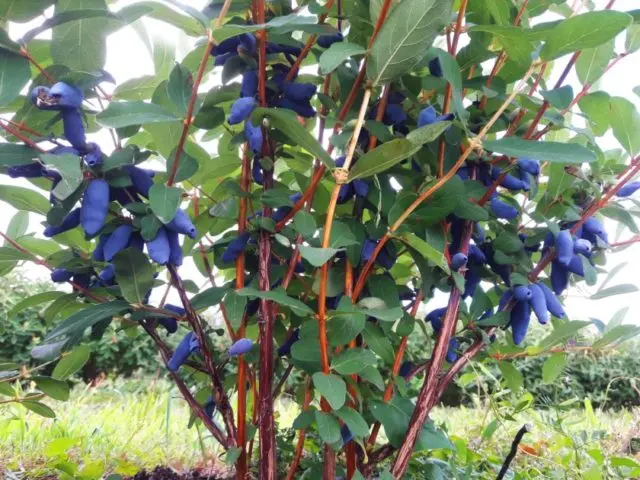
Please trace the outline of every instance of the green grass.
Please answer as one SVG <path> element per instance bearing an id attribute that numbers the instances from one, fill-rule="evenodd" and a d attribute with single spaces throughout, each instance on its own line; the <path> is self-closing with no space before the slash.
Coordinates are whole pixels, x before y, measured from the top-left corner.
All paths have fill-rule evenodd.
<path id="1" fill-rule="evenodd" d="M 190 414 L 175 390 L 166 382 L 140 379 L 105 383 L 96 388 L 76 388 L 68 402 L 51 404 L 58 417 L 54 420 L 40 417 L 18 405 L 0 405 L 0 469 L 29 471 L 36 478 L 50 471 L 55 464 L 67 460 L 83 466 L 86 478 L 91 478 L 91 471 L 131 474 L 142 468 L 164 465 L 180 470 L 220 465 L 219 451 L 213 441 L 203 432 L 201 438 L 196 428 L 186 429 Z M 432 416 L 436 423 L 444 425 L 458 448 L 458 461 L 463 463 L 465 453 L 467 462 L 485 458 L 499 464 L 508 451 L 515 432 L 523 423 L 530 423 L 534 429 L 525 438 L 525 443 L 533 448 L 538 455 L 518 454 L 517 463 L 519 471 L 559 472 L 585 467 L 584 458 L 571 453 L 579 443 L 581 451 L 597 450 L 609 458 L 624 456 L 630 437 L 640 437 L 640 410 L 594 414 L 588 409 L 575 409 L 561 413 L 550 411 L 525 411 L 508 420 L 500 412 L 500 406 L 488 410 L 479 408 L 437 408 Z M 297 413 L 295 404 L 285 398 L 277 405 L 278 419 L 281 427 L 290 426 Z M 486 426 L 496 418 L 497 430 L 491 437 L 483 436 Z M 534 473 L 524 478 L 538 478 Z M 558 415 L 564 418 L 558 423 Z"/>

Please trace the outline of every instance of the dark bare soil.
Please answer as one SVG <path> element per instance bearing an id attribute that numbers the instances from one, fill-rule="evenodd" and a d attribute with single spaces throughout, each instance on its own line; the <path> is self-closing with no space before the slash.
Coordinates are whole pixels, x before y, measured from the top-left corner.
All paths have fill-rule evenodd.
<path id="1" fill-rule="evenodd" d="M 127 480 L 224 480 L 230 477 L 223 475 L 204 473 L 197 471 L 192 471 L 184 473 L 179 473 L 168 467 L 159 466 L 151 471 L 143 470 L 139 472 L 132 477 L 128 477 Z"/>

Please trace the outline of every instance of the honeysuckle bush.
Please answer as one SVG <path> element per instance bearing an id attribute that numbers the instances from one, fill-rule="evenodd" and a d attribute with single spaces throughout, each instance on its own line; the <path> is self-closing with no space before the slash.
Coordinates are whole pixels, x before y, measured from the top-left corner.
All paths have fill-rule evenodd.
<path id="1" fill-rule="evenodd" d="M 573 319 L 561 302 L 571 283 L 594 284 L 604 269 L 610 239 L 602 224 L 605 216 L 635 234 L 636 200 L 640 118 L 632 101 L 597 89 L 597 81 L 638 49 L 640 13 L 617 11 L 613 0 L 603 8 L 560 1 L 383 0 L 316 3 L 213 2 L 201 11 L 178 1 L 108 4 L 102 0 L 21 2 L 4 0 L 0 12 L 4 24 L 45 18 L 20 38 L 0 35 L 2 127 L 7 142 L 0 144 L 0 164 L 9 178 L 26 178 L 32 185 L 3 185 L 0 197 L 14 207 L 39 215 L 43 228 L 33 236 L 17 226 L 3 234 L 3 272 L 28 261 L 51 269 L 51 280 L 73 287 L 64 297 L 68 311 L 31 355 L 46 363 L 61 358 L 49 378 L 4 366 L 2 394 L 41 415 L 56 415 L 40 398 L 67 398 L 66 378 L 87 359 L 86 335 L 99 336 L 112 321 L 125 330 L 142 330 L 154 340 L 171 380 L 242 479 L 254 472 L 263 480 L 301 475 L 394 478 L 423 476 L 439 467 L 424 458 L 455 446 L 428 415 L 446 388 L 471 361 L 497 365 L 517 405 L 523 375 L 509 361 L 515 357 L 552 354 L 544 364 L 549 379 L 561 373 L 571 348 L 603 350 L 637 334 L 639 328 Z M 132 25 L 159 57 L 167 51 L 150 39 L 141 20 L 147 17 L 170 24 L 188 36 L 193 49 L 166 72 L 160 58 L 156 74 L 120 83 L 104 70 L 108 34 Z M 277 455 L 274 402 L 290 374 L 302 379 L 295 393 L 302 412 L 294 424 L 298 436 L 291 462 Z M 218 308 L 231 348 L 212 348 L 220 329 L 203 320 L 203 311 Z M 433 339 L 418 358 L 404 359 L 404 351 L 420 329 Z M 18 397 L 9 384 L 33 378 L 40 392 Z M 548 330 L 542 341 L 526 341 L 533 315 Z M 601 333 L 590 345 L 572 345 L 581 330 L 593 327 Z M 185 258 L 194 263 L 207 282 L 183 277 Z M 418 395 L 410 395 L 404 382 L 417 376 L 423 379 Z M 322 451 L 322 466 L 303 461 L 305 451 Z M 605 151 L 601 138 L 611 132 L 620 148 Z M 165 304 L 165 290 L 177 292 L 181 304 Z M 621 293 L 634 287 L 612 286 L 602 295 Z M 565 81 L 575 70 L 580 85 L 575 89 Z M 487 461 L 486 470 L 495 474 L 500 466 Z M 34 305 L 51 299 L 35 295 Z"/>

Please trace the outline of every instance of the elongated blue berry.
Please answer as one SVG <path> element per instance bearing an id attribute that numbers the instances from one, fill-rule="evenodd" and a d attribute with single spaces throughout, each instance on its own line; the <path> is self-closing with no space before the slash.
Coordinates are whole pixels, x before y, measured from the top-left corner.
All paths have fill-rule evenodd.
<path id="1" fill-rule="evenodd" d="M 415 367 L 414 363 L 410 361 L 404 361 L 401 365 L 399 370 L 398 372 L 399 376 L 400 376 L 406 379 L 407 377 L 412 371 Z"/>
<path id="2" fill-rule="evenodd" d="M 537 284 L 531 284 L 529 287 L 532 293 L 530 301 L 531 306 L 538 320 L 542 324 L 546 324 L 549 319 L 549 314 L 545 294 L 541 287 Z"/>
<path id="3" fill-rule="evenodd" d="M 127 165 L 124 167 L 132 182 L 134 190 L 143 197 L 148 198 L 150 188 L 153 184 L 152 176 L 150 175 L 148 171 L 138 167 L 130 165 Z"/>
<path id="4" fill-rule="evenodd" d="M 563 265 L 568 265 L 572 258 L 574 254 L 574 245 L 573 240 L 569 231 L 567 230 L 561 230 L 558 234 L 555 239 L 556 257 L 559 263 Z"/>
<path id="5" fill-rule="evenodd" d="M 502 181 L 500 185 L 509 190 L 513 191 L 526 190 L 526 186 L 522 180 L 510 174 L 506 174 Z M 494 181 L 498 179 L 503 172 L 499 167 L 493 167 L 491 174 Z"/>
<path id="6" fill-rule="evenodd" d="M 84 155 L 84 160 L 87 165 L 92 168 L 98 167 L 104 163 L 105 156 L 102 152 L 100 148 L 97 144 L 92 142 L 92 143 L 87 144 L 88 152 Z"/>
<path id="7" fill-rule="evenodd" d="M 165 265 L 168 263 L 170 254 L 170 247 L 165 228 L 160 226 L 154 239 L 146 243 L 149 256 L 152 260 L 160 265 Z"/>
<path id="8" fill-rule="evenodd" d="M 140 233 L 138 232 L 133 232 L 133 233 L 130 238 L 129 242 L 127 246 L 128 247 L 134 248 L 139 251 L 143 251 L 144 249 L 145 242 Z"/>
<path id="9" fill-rule="evenodd" d="M 228 118 L 228 123 L 232 125 L 237 124 L 243 121 L 248 118 L 252 111 L 256 108 L 257 104 L 256 99 L 253 96 L 249 97 L 242 97 L 235 101 L 232 105 L 230 110 L 230 114 Z"/>
<path id="10" fill-rule="evenodd" d="M 44 176 L 46 171 L 45 166 L 38 162 L 34 162 L 23 165 L 10 166 L 7 171 L 8 175 L 12 178 L 39 178 Z"/>
<path id="11" fill-rule="evenodd" d="M 446 360 L 447 362 L 452 364 L 453 363 L 457 360 L 458 356 L 457 355 L 458 343 L 457 339 L 452 337 L 449 341 L 449 344 L 446 356 Z"/>
<path id="12" fill-rule="evenodd" d="M 253 346 L 252 340 L 245 338 L 241 338 L 235 342 L 228 350 L 228 356 L 235 356 L 244 354 L 251 350 Z"/>
<path id="13" fill-rule="evenodd" d="M 522 157 L 517 160 L 518 167 L 528 173 L 534 176 L 538 176 L 540 173 L 540 164 L 538 160 Z"/>
<path id="14" fill-rule="evenodd" d="M 434 310 L 427 314 L 425 321 L 431 323 L 434 330 L 437 334 L 440 331 L 442 323 L 441 322 L 443 317 L 447 310 L 447 306 L 442 308 L 439 308 Z"/>
<path id="15" fill-rule="evenodd" d="M 514 298 L 519 301 L 526 301 L 530 300 L 532 296 L 532 292 L 528 286 L 520 285 L 518 285 L 514 287 Z"/>
<path id="16" fill-rule="evenodd" d="M 293 344 L 299 340 L 299 330 L 300 329 L 296 328 L 282 345 L 278 349 L 278 356 L 283 357 L 281 356 L 286 356 L 290 355 Z"/>
<path id="17" fill-rule="evenodd" d="M 566 315 L 562 306 L 562 305 L 553 292 L 542 282 L 538 282 L 536 285 L 541 289 L 544 295 L 548 311 L 554 316 L 558 318 L 562 318 Z"/>
<path id="18" fill-rule="evenodd" d="M 177 372 L 181 366 L 185 363 L 191 354 L 199 350 L 200 346 L 197 338 L 193 332 L 189 332 L 183 338 L 170 359 L 167 364 L 168 369 L 173 372 Z"/>
<path id="19" fill-rule="evenodd" d="M 246 232 L 240 235 L 239 235 L 229 243 L 227 247 L 223 253 L 221 258 L 224 263 L 229 263 L 234 262 L 237 258 L 245 249 L 248 242 L 250 238 L 250 234 Z"/>
<path id="20" fill-rule="evenodd" d="M 583 255 L 587 256 L 591 254 L 593 249 L 593 245 L 590 241 L 580 238 L 575 240 L 574 241 L 574 253 Z"/>
<path id="21" fill-rule="evenodd" d="M 258 82 L 258 75 L 256 70 L 252 69 L 247 69 L 244 73 L 242 78 L 241 89 L 240 93 L 241 97 L 253 97 L 257 94 Z"/>
<path id="22" fill-rule="evenodd" d="M 98 242 L 92 254 L 92 259 L 96 261 L 104 261 L 104 245 L 109 238 L 109 234 L 102 234 L 99 238 Z"/>
<path id="23" fill-rule="evenodd" d="M 51 280 L 56 283 L 66 282 L 70 280 L 74 274 L 70 271 L 65 268 L 55 268 L 51 273 Z"/>
<path id="24" fill-rule="evenodd" d="M 317 45 L 323 48 L 328 48 L 334 43 L 338 42 L 342 42 L 344 38 L 342 33 L 338 32 L 332 34 L 320 35 L 317 40 Z"/>
<path id="25" fill-rule="evenodd" d="M 76 227 L 80 224 L 81 210 L 80 208 L 76 208 L 67 215 L 59 226 L 55 226 L 51 225 L 46 227 L 44 231 L 44 236 L 49 237 L 49 238 L 72 229 Z"/>
<path id="26" fill-rule="evenodd" d="M 297 114 L 303 117 L 308 118 L 314 117 L 316 113 L 314 109 L 308 101 L 294 101 L 287 97 L 283 97 L 274 101 L 274 106 L 287 109 L 293 110 Z"/>
<path id="27" fill-rule="evenodd" d="M 514 207 L 500 200 L 496 196 L 490 200 L 490 208 L 493 213 L 499 218 L 510 220 L 516 218 L 518 215 L 518 210 Z"/>
<path id="28" fill-rule="evenodd" d="M 565 266 L 555 260 L 552 261 L 551 274 L 551 282 L 552 288 L 555 294 L 558 295 L 562 294 L 566 289 L 568 285 L 569 279 L 569 272 Z"/>
<path id="29" fill-rule="evenodd" d="M 209 396 L 203 407 L 205 411 L 205 412 L 210 419 L 212 419 L 215 413 L 216 409 L 216 404 L 214 398 L 211 396 Z"/>
<path id="30" fill-rule="evenodd" d="M 317 90 L 317 86 L 313 84 L 309 83 L 300 83 L 284 82 L 282 86 L 282 91 L 285 96 L 291 100 L 295 102 L 306 102 L 315 94 Z"/>
<path id="31" fill-rule="evenodd" d="M 474 244 L 470 244 L 468 251 L 469 262 L 480 265 L 485 264 L 487 260 L 485 255 L 482 251 L 478 246 Z"/>
<path id="32" fill-rule="evenodd" d="M 132 226 L 129 224 L 124 224 L 117 227 L 111 234 L 109 238 L 104 245 L 104 259 L 110 262 L 116 254 L 123 250 L 128 246 L 133 230 Z"/>
<path id="33" fill-rule="evenodd" d="M 158 317 L 157 322 L 166 329 L 168 335 L 176 332 L 178 328 L 178 322 L 175 318 L 165 317 Z"/>
<path id="34" fill-rule="evenodd" d="M 61 113 L 64 129 L 64 137 L 77 149 L 84 150 L 86 147 L 86 141 L 84 121 L 83 121 L 82 116 L 78 110 L 74 109 L 72 110 L 63 110 Z"/>
<path id="35" fill-rule="evenodd" d="M 174 218 L 170 222 L 165 225 L 167 228 L 176 232 L 187 236 L 193 240 L 197 235 L 197 231 L 189 216 L 184 210 L 178 209 Z"/>
<path id="36" fill-rule="evenodd" d="M 354 437 L 353 433 L 350 430 L 346 424 L 343 424 L 341 428 L 341 436 L 343 444 L 344 445 L 345 445 L 352 441 Z"/>
<path id="37" fill-rule="evenodd" d="M 608 243 L 608 236 L 601 222 L 597 218 L 591 217 L 584 222 L 583 226 L 583 230 L 596 236 L 606 243 Z"/>
<path id="38" fill-rule="evenodd" d="M 461 268 L 467 264 L 468 258 L 465 254 L 459 252 L 454 255 L 453 256 L 451 260 L 451 268 L 453 271 L 457 271 Z"/>
<path id="39" fill-rule="evenodd" d="M 512 332 L 513 341 L 515 345 L 520 345 L 525 338 L 529 325 L 531 313 L 529 302 L 525 301 L 518 301 L 516 303 L 511 311 L 511 319 L 510 324 Z"/>
<path id="40" fill-rule="evenodd" d="M 102 270 L 97 276 L 104 285 L 112 285 L 115 278 L 115 268 L 113 264 L 110 264 Z"/>
<path id="41" fill-rule="evenodd" d="M 75 86 L 67 84 L 63 82 L 58 82 L 51 87 L 48 94 L 51 100 L 59 106 L 66 109 L 77 109 L 81 107 L 84 96 L 82 90 Z"/>
<path id="42" fill-rule="evenodd" d="M 428 64 L 431 75 L 437 77 L 441 77 L 443 76 L 443 72 L 442 67 L 440 61 L 438 57 L 436 57 L 431 60 L 430 60 Z"/>
<path id="43" fill-rule="evenodd" d="M 166 233 L 169 244 L 170 251 L 169 258 L 169 263 L 176 266 L 181 266 L 183 262 L 183 254 L 179 239 L 179 234 L 173 230 L 166 228 Z"/>
<path id="44" fill-rule="evenodd" d="M 505 309 L 509 303 L 513 298 L 513 292 L 510 290 L 508 290 L 504 292 L 499 301 L 498 311 L 501 311 Z"/>
<path id="45" fill-rule="evenodd" d="M 255 155 L 259 155 L 262 149 L 263 139 L 263 135 L 261 127 L 253 125 L 253 124 L 249 118 L 244 124 L 244 134 L 245 138 L 249 144 L 249 148 Z"/>
<path id="46" fill-rule="evenodd" d="M 481 281 L 481 277 L 476 267 L 472 267 L 467 270 L 465 277 L 465 288 L 463 294 L 463 298 L 472 297 L 475 292 Z"/>
<path id="47" fill-rule="evenodd" d="M 97 234 L 101 230 L 105 223 L 108 214 L 109 194 L 109 186 L 105 179 L 96 179 L 91 180 L 83 196 L 80 218 L 80 222 L 87 236 L 91 237 Z"/>
<path id="48" fill-rule="evenodd" d="M 640 181 L 634 181 L 636 182 L 632 182 L 625 185 L 617 192 L 616 196 L 621 198 L 625 198 L 630 196 L 634 194 L 636 191 L 640 189 Z"/>
<path id="49" fill-rule="evenodd" d="M 584 267 L 582 261 L 581 255 L 573 255 L 570 261 L 566 267 L 568 271 L 577 275 L 584 277 Z"/>

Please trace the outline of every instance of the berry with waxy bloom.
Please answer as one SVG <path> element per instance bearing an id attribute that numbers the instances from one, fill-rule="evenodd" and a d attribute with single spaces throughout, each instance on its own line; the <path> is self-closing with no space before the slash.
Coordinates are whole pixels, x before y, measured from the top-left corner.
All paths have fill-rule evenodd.
<path id="1" fill-rule="evenodd" d="M 640 189 L 640 181 L 634 181 L 636 182 L 631 182 L 623 186 L 616 194 L 616 196 L 620 198 L 624 198 L 628 197 L 632 195 L 638 190 Z"/>
<path id="2" fill-rule="evenodd" d="M 155 237 L 150 241 L 146 242 L 148 254 L 152 260 L 160 265 L 165 265 L 168 263 L 170 255 L 170 246 L 165 227 L 160 227 L 157 232 Z"/>
<path id="3" fill-rule="evenodd" d="M 512 337 L 515 344 L 520 345 L 524 339 L 528 330 L 531 313 L 531 309 L 528 301 L 517 301 L 511 310 L 510 321 L 510 325 L 512 332 Z"/>
<path id="4" fill-rule="evenodd" d="M 235 261 L 238 257 L 245 249 L 248 242 L 250 238 L 250 234 L 248 232 L 244 232 L 231 241 L 223 253 L 221 258 L 224 263 L 230 263 Z"/>
<path id="5" fill-rule="evenodd" d="M 514 298 L 519 301 L 526 301 L 530 300 L 532 296 L 532 292 L 528 286 L 520 285 L 518 285 L 514 287 Z"/>
<path id="6" fill-rule="evenodd" d="M 244 354 L 250 351 L 253 346 L 252 340 L 245 338 L 241 338 L 235 342 L 228 350 L 228 356 L 235 356 Z"/>
<path id="7" fill-rule="evenodd" d="M 320 35 L 317 40 L 317 45 L 323 48 L 328 48 L 334 43 L 338 42 L 342 42 L 344 38 L 342 32 L 335 32 L 337 33 L 330 34 Z"/>
<path id="8" fill-rule="evenodd" d="M 129 224 L 123 224 L 116 228 L 111 234 L 109 238 L 105 243 L 103 248 L 104 254 L 104 259 L 107 261 L 111 261 L 117 253 L 127 248 L 133 232 L 133 227 Z"/>
<path id="9" fill-rule="evenodd" d="M 573 240 L 569 231 L 567 230 L 561 230 L 558 234 L 555 239 L 556 257 L 559 263 L 563 265 L 568 265 L 572 258 L 574 254 L 574 245 Z"/>
<path id="10" fill-rule="evenodd" d="M 522 157 L 517 159 L 517 164 L 520 168 L 522 170 L 534 176 L 538 176 L 540 173 L 540 163 L 538 160 Z"/>
<path id="11" fill-rule="evenodd" d="M 532 294 L 531 296 L 530 303 L 533 311 L 541 324 L 546 324 L 549 319 L 549 315 L 548 308 L 544 291 L 542 289 L 539 285 L 534 283 L 529 286 Z"/>
<path id="12" fill-rule="evenodd" d="M 428 64 L 429 70 L 432 76 L 439 77 L 443 77 L 443 72 L 439 57 L 436 57 L 431 60 L 430 60 Z"/>
<path id="13" fill-rule="evenodd" d="M 429 106 L 420 111 L 417 121 L 418 127 L 421 127 L 432 124 L 439 123 L 443 121 L 449 121 L 453 120 L 454 116 L 453 114 L 438 115 L 434 107 L 433 106 Z"/>
<path id="14" fill-rule="evenodd" d="M 83 197 L 80 216 L 80 222 L 87 236 L 91 237 L 97 234 L 101 230 L 105 223 L 108 212 L 109 196 L 109 186 L 106 180 L 97 178 L 90 181 Z"/>
<path id="15" fill-rule="evenodd" d="M 454 255 L 453 256 L 451 260 L 451 268 L 453 271 L 457 271 L 461 268 L 467 264 L 468 258 L 465 254 L 459 252 Z"/>
<path id="16" fill-rule="evenodd" d="M 519 213 L 517 208 L 502 201 L 496 196 L 490 199 L 490 208 L 492 212 L 496 215 L 496 217 L 508 220 L 511 220 L 517 217 Z"/>
<path id="17" fill-rule="evenodd" d="M 74 274 L 73 272 L 65 268 L 55 268 L 51 273 L 51 280 L 56 283 L 66 282 L 70 280 Z"/>
<path id="18" fill-rule="evenodd" d="M 253 96 L 249 97 L 242 97 L 236 100 L 232 105 L 230 110 L 230 114 L 228 118 L 228 123 L 232 125 L 237 124 L 247 119 L 251 113 L 257 106 L 257 102 Z"/>
<path id="19" fill-rule="evenodd" d="M 59 226 L 50 225 L 45 228 L 44 232 L 44 236 L 48 237 L 52 237 L 59 234 L 70 230 L 76 227 L 80 224 L 81 210 L 80 208 L 76 208 L 67 215 Z"/>
<path id="20" fill-rule="evenodd" d="M 565 315 L 565 313 L 561 303 L 551 289 L 550 289 L 542 282 L 535 283 L 544 294 L 545 299 L 548 311 L 554 316 L 558 318 L 563 318 Z"/>
<path id="21" fill-rule="evenodd" d="M 200 348 L 199 342 L 194 332 L 188 332 L 183 338 L 177 347 L 175 351 L 167 363 L 168 369 L 172 372 L 177 372 L 181 366 L 185 363 L 190 355 L 195 352 L 198 352 Z"/>

